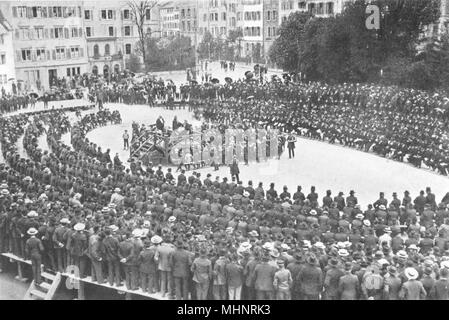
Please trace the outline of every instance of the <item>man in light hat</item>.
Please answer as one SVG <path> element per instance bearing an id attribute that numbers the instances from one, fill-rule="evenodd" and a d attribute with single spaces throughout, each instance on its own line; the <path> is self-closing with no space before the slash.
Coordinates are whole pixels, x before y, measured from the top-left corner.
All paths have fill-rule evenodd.
<path id="1" fill-rule="evenodd" d="M 30 237 L 26 242 L 25 250 L 26 254 L 26 257 L 30 259 L 32 264 L 33 279 L 38 287 L 42 282 L 41 278 L 41 274 L 42 254 L 44 250 L 43 244 L 40 239 L 36 238 L 38 232 L 36 228 L 31 228 L 26 232 Z"/>
<path id="2" fill-rule="evenodd" d="M 414 267 L 409 267 L 405 269 L 404 273 L 408 280 L 403 284 L 400 293 L 400 297 L 404 300 L 423 300 L 427 296 L 427 292 L 426 292 L 422 283 L 418 281 L 419 273 Z"/>

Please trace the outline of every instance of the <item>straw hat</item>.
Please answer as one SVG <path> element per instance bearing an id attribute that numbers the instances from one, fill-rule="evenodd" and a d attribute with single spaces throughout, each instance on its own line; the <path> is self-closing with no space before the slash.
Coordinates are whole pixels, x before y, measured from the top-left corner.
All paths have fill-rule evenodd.
<path id="1" fill-rule="evenodd" d="M 410 268 L 406 268 L 404 272 L 406 277 L 409 279 L 407 280 L 413 280 L 417 279 L 419 275 L 418 271 L 414 268 L 412 267 L 408 267 Z"/>
<path id="2" fill-rule="evenodd" d="M 37 234 L 39 232 L 34 228 L 30 228 L 29 230 L 28 228 L 27 234 L 32 236 Z"/>
<path id="3" fill-rule="evenodd" d="M 85 224 L 81 223 L 77 223 L 76 225 L 75 223 L 74 230 L 77 231 L 83 231 L 85 228 Z"/>

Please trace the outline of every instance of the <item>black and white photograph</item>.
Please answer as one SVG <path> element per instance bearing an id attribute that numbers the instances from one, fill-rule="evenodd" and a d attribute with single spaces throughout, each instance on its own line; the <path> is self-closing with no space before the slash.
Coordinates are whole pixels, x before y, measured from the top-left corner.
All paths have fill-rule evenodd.
<path id="1" fill-rule="evenodd" d="M 159 312 L 198 319 L 235 315 L 274 316 L 280 311 L 279 300 L 366 300 L 449 300 L 449 0 L 4 0 L 0 0 L 0 300 L 147 300 Z"/>

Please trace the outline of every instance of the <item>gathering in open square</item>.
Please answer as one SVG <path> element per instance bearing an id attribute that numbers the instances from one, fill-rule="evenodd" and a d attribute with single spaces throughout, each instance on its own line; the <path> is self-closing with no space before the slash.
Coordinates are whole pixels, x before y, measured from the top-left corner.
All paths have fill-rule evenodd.
<path id="1" fill-rule="evenodd" d="M 42 283 L 40 263 L 45 272 L 66 272 L 68 266 L 77 266 L 80 279 L 90 276 L 92 281 L 118 287 L 124 282 L 127 290 L 161 294 L 160 298 L 183 299 L 350 299 L 447 299 L 449 263 L 449 193 L 434 195 L 430 186 L 423 186 L 422 190 L 397 190 L 391 199 L 380 190 L 380 196 L 367 203 L 359 203 L 355 191 L 351 190 L 348 196 L 328 190 L 319 195 L 313 186 L 310 191 L 298 185 L 279 187 L 274 182 L 268 187 L 257 181 L 243 181 L 239 177 L 240 167 L 258 165 L 260 152 L 250 161 L 251 136 L 241 141 L 242 162 L 220 163 L 221 157 L 209 158 L 195 166 L 193 153 L 199 146 L 185 145 L 191 158 L 175 166 L 170 159 L 162 167 L 150 153 L 171 154 L 169 149 L 149 148 L 145 154 L 138 153 L 129 164 L 88 139 L 85 135 L 92 130 L 123 123 L 119 110 L 109 111 L 108 105 L 124 104 L 127 112 L 142 105 L 151 110 L 189 108 L 197 125 L 178 119 L 168 126 L 162 117 L 144 127 L 136 124 L 122 136 L 123 148 L 129 150 L 144 133 L 152 134 L 147 139 L 153 142 L 154 136 L 181 130 L 200 132 L 213 129 L 223 132 L 227 129 L 255 129 L 277 128 L 279 132 L 275 161 L 281 157 L 286 144 L 289 158 L 301 157 L 301 150 L 294 151 L 298 139 L 318 139 L 320 143 L 339 144 L 434 171 L 431 175 L 448 175 L 448 131 L 449 111 L 444 97 L 415 90 L 366 85 L 331 85 L 307 82 L 293 82 L 291 75 L 275 76 L 264 80 L 264 74 L 247 73 L 239 80 L 226 79 L 225 83 L 192 83 L 177 89 L 172 81 L 146 79 L 137 83 L 130 74 L 123 80 L 106 84 L 93 77 L 81 79 L 96 108 L 44 109 L 32 113 L 14 114 L 1 120 L 1 147 L 5 163 L 0 165 L 1 251 L 31 260 L 35 285 Z M 201 176 L 201 168 L 230 167 L 226 176 Z M 212 141 L 202 140 L 200 150 L 207 149 Z M 414 130 L 423 123 L 427 124 L 425 130 Z M 18 152 L 18 143 L 23 145 L 24 155 Z M 46 150 L 39 143 L 45 136 Z M 212 152 L 221 152 L 227 148 L 215 148 Z M 69 135 L 67 144 L 60 138 Z"/>
<path id="2" fill-rule="evenodd" d="M 267 300 L 449 300 L 449 0 L 306 0 L 302 1 L 282 0 L 98 0 L 94 1 L 0 0 L 0 300 L 12 299 L 37 300 L 183 300 L 180 315 L 189 315 L 187 301 L 226 300 L 225 310 L 263 309 Z M 252 304 L 234 302 L 258 300 Z"/>

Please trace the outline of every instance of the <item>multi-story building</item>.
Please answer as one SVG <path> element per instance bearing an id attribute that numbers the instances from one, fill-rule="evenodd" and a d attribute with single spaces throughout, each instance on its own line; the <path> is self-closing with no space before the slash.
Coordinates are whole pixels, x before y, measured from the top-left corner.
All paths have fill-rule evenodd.
<path id="1" fill-rule="evenodd" d="M 198 24 L 199 28 L 199 34 L 204 35 L 207 31 L 214 37 L 224 39 L 228 36 L 230 30 L 237 28 L 237 16 L 238 0 L 201 0 L 199 4 L 199 20 Z"/>
<path id="2" fill-rule="evenodd" d="M 200 0 L 179 0 L 179 23 L 180 35 L 190 37 L 193 43 L 197 43 L 202 39 L 198 39 L 198 35 L 199 31 L 198 26 L 198 18 L 199 4 Z"/>
<path id="3" fill-rule="evenodd" d="M 0 7 L 7 20 L 11 23 L 13 30 L 13 47 L 15 54 L 15 66 L 17 79 L 24 81 L 25 88 L 48 88 L 55 83 L 56 79 L 77 74 L 81 74 L 87 71 L 86 41 L 83 28 L 82 7 L 82 1 L 69 1 L 65 0 L 57 1 L 39 1 L 23 0 L 21 1 L 0 1 Z"/>
<path id="4" fill-rule="evenodd" d="M 265 60 L 270 46 L 274 42 L 279 24 L 279 0 L 242 0 L 237 18 L 238 22 L 237 23 L 242 30 L 243 34 L 242 49 L 242 56 L 247 57 L 251 57 L 260 60 Z"/>
<path id="5" fill-rule="evenodd" d="M 7 93 L 11 92 L 12 88 L 12 84 L 16 82 L 15 75 L 15 69 L 14 54 L 12 38 L 13 36 L 13 29 L 10 23 L 6 19 L 0 9 L 0 90 L 3 90 Z"/>
<path id="6" fill-rule="evenodd" d="M 280 24 L 286 20 L 291 13 L 296 12 L 309 12 L 313 14 L 318 17 L 329 17 L 341 13 L 344 9 L 345 5 L 352 1 L 350 0 L 299 0 L 279 0 L 279 13 L 280 17 L 279 22 Z"/>
<path id="7" fill-rule="evenodd" d="M 160 23 L 160 28 L 162 37 L 172 37 L 180 34 L 180 12 L 179 3 L 176 1 L 169 1 L 159 5 Z"/>
<path id="8" fill-rule="evenodd" d="M 113 72 L 118 72 L 126 67 L 126 61 L 131 54 L 135 53 L 139 40 L 139 32 L 133 16 L 133 11 L 125 0 L 101 0 L 99 1 L 84 1 L 83 10 L 83 14 L 85 34 L 87 41 L 87 52 L 89 60 L 89 72 L 107 77 Z M 155 7 L 145 9 L 144 30 L 147 36 L 160 36 L 159 19 L 159 9 L 156 5 Z"/>

